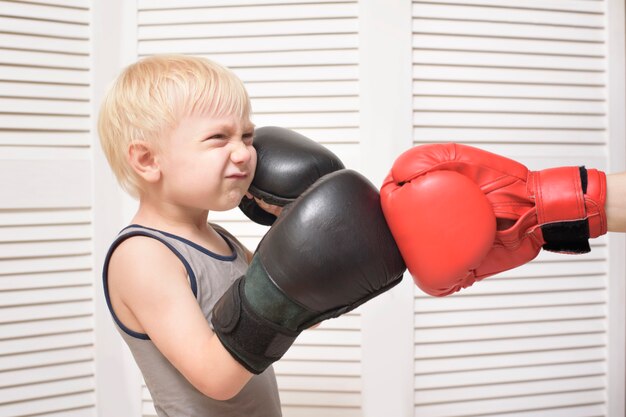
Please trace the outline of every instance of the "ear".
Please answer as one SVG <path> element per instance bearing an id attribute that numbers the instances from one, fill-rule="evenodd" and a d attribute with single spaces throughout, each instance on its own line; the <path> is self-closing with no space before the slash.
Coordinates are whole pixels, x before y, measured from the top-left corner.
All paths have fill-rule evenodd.
<path id="1" fill-rule="evenodd" d="M 161 173 L 156 153 L 150 143 L 143 141 L 138 141 L 129 145 L 128 152 L 129 163 L 135 172 L 147 182 L 154 183 L 160 179 Z"/>

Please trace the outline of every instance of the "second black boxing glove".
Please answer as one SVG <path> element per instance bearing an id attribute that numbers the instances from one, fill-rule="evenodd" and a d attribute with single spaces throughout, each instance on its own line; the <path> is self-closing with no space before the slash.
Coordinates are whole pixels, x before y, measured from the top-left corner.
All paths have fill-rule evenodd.
<path id="1" fill-rule="evenodd" d="M 253 145 L 257 153 L 257 165 L 255 175 L 249 191 L 253 196 L 262 200 L 269 204 L 283 207 L 292 202 L 321 177 L 327 174 L 344 168 L 343 164 L 337 156 L 322 145 L 300 134 L 285 128 L 268 126 L 255 129 Z M 277 219 L 274 215 L 265 211 L 257 204 L 255 200 L 244 197 L 239 206 L 243 213 L 249 218 L 257 223 L 264 225 L 271 225 Z"/>
<path id="2" fill-rule="evenodd" d="M 212 321 L 215 332 L 224 346 L 245 368 L 254 373 L 260 373 L 285 353 L 301 331 L 323 320 L 344 314 L 400 282 L 406 267 L 383 216 L 378 191 L 369 181 L 355 171 L 342 170 L 325 176 L 308 189 L 275 223 L 262 240 L 247 272 L 230 287 L 214 307 Z"/>

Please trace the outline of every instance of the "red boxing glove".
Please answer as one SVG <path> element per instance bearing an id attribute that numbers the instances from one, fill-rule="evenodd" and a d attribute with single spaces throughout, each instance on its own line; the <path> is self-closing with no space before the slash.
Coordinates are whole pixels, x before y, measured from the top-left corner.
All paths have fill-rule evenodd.
<path id="1" fill-rule="evenodd" d="M 476 281 L 527 263 L 536 257 L 541 249 L 564 253 L 585 253 L 590 251 L 588 239 L 606 234 L 606 216 L 604 208 L 606 197 L 606 177 L 602 171 L 580 167 L 562 167 L 530 172 L 524 165 L 504 157 L 469 146 L 451 143 L 417 146 L 399 156 L 393 166 L 381 189 L 381 203 L 385 217 L 408 268 L 418 286 L 429 295 L 444 296 L 471 285 Z"/>

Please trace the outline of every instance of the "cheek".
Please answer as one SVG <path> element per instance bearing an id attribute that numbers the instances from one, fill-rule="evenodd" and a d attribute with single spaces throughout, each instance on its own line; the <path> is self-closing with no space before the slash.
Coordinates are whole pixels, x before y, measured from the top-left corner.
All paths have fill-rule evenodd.
<path id="1" fill-rule="evenodd" d="M 227 169 L 229 158 L 229 153 L 224 149 L 214 149 L 209 151 L 200 158 L 195 161 L 195 168 L 199 173 L 201 175 L 208 176 L 206 175 L 217 177 Z"/>
<path id="2" fill-rule="evenodd" d="M 252 146 L 250 146 L 250 156 L 251 154 L 250 162 L 253 167 L 256 167 L 257 161 L 257 154 L 256 149 Z"/>

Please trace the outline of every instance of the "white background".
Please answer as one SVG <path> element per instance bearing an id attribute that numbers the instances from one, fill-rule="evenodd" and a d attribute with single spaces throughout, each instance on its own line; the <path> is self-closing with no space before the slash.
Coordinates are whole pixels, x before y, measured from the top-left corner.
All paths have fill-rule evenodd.
<path id="1" fill-rule="evenodd" d="M 98 106 L 106 86 L 122 67 L 147 54 L 174 52 L 206 56 L 232 68 L 244 81 L 252 97 L 255 124 L 290 127 L 326 145 L 352 167 L 379 185 L 397 154 L 419 143 L 450 141 L 466 143 L 516 158 L 533 169 L 577 163 L 614 172 L 625 169 L 624 110 L 624 3 L 612 0 L 457 0 L 404 1 L 138 0 L 0 1 L 0 263 L 0 416 L 154 416 L 150 397 L 104 306 L 100 278 L 102 261 L 109 242 L 130 217 L 135 204 L 118 189 L 100 151 L 95 129 Z M 276 367 L 285 416 L 448 416 L 624 416 L 624 238 L 613 234 L 593 241 L 591 254 L 575 258 L 544 254 L 531 264 L 492 278 L 445 300 L 424 296 L 407 277 L 401 285 L 346 316 L 305 333 Z M 211 215 L 253 249 L 265 231 L 235 211 Z"/>

